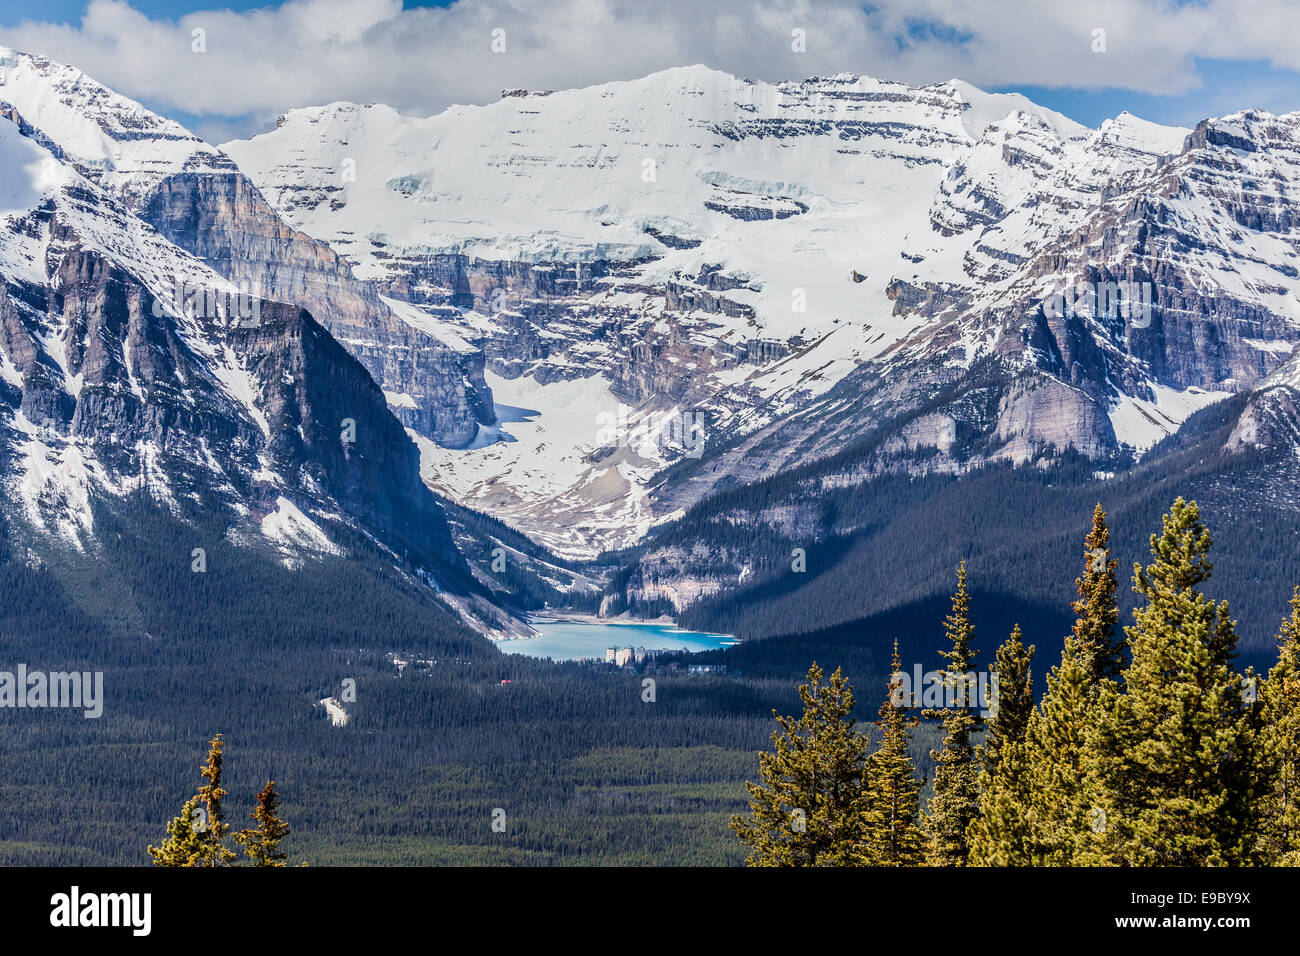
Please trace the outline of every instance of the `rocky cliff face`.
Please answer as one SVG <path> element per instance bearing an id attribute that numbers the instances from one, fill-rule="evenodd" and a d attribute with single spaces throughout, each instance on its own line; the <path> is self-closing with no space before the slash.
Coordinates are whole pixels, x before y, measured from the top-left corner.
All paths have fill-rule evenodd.
<path id="1" fill-rule="evenodd" d="M 733 436 L 716 460 L 661 485 L 662 507 L 682 509 L 739 471 L 745 481 L 832 453 L 872 431 L 891 433 L 873 461 L 858 464 L 859 478 L 885 470 L 960 472 L 991 461 L 1029 462 L 1072 450 L 1103 462 L 1140 452 L 1176 430 L 1191 413 L 1228 395 L 1257 388 L 1293 354 L 1300 335 L 1300 287 L 1296 275 L 1297 118 L 1249 112 L 1204 123 L 1180 141 L 1125 116 L 1083 142 L 1061 141 L 1043 124 L 1023 115 L 986 129 L 970 160 L 952 168 L 932 206 L 930 231 L 915 236 L 887 290 L 897 314 L 914 320 L 914 330 L 844 377 L 835 389 L 772 426 Z M 1104 161 L 1105 177 L 1079 175 Z M 1037 144 L 1034 163 L 1024 157 Z"/>
<path id="2" fill-rule="evenodd" d="M 426 483 L 574 555 L 629 544 L 708 494 L 832 455 L 869 435 L 881 439 L 838 483 L 891 471 L 961 473 L 990 462 L 1037 463 L 1080 452 L 1107 469 L 1132 461 L 1202 407 L 1264 383 L 1294 354 L 1300 323 L 1295 224 L 1297 118 L 1246 112 L 1179 130 L 1123 115 L 1093 131 L 1017 96 L 990 95 L 957 81 L 922 88 L 846 75 L 767 85 L 696 67 L 546 96 L 517 91 L 486 107 L 459 107 L 425 119 L 344 103 L 286 114 L 274 132 L 218 149 L 45 66 L 25 66 L 59 94 L 27 101 L 49 115 L 28 122 L 56 148 L 76 152 L 65 116 L 93 115 L 122 155 L 83 164 L 90 178 L 229 278 L 305 306 L 372 370 L 395 413 L 418 434 Z M 705 442 L 686 441 L 702 422 Z"/>
<path id="3" fill-rule="evenodd" d="M 958 472 L 994 460 L 1023 462 L 1072 450 L 1104 462 L 1141 452 L 1206 404 L 1258 383 L 1289 355 L 1297 336 L 1290 185 L 1297 181 L 1293 120 L 1250 113 L 1207 122 L 1195 131 L 1149 124 L 1126 113 L 1092 131 L 1018 97 L 991 96 L 959 82 L 918 89 L 847 75 L 769 86 L 694 67 L 585 90 L 505 97 L 497 104 L 413 120 L 385 107 L 333 106 L 287 114 L 273 133 L 226 148 L 288 221 L 324 240 L 397 299 L 412 302 L 482 346 L 506 404 L 521 404 L 533 386 L 599 375 L 613 398 L 640 414 L 691 409 L 709 421 L 709 454 L 698 463 L 668 449 L 640 456 L 655 469 L 679 461 L 663 478 L 639 479 L 594 443 L 570 451 L 607 467 L 585 469 L 556 496 L 505 470 L 492 475 L 514 521 L 544 537 L 554 533 L 545 516 L 615 480 L 657 518 L 677 513 L 705 493 L 830 454 L 870 430 L 893 430 L 875 467 Z M 463 457 L 436 456 L 429 469 L 444 474 L 496 453 L 472 449 Z M 490 464 L 466 482 L 439 485 L 459 497 L 478 495 Z M 625 544 L 636 537 L 592 530 L 595 544 Z M 352 183 L 336 186 L 341 167 L 355 171 Z"/>
<path id="4" fill-rule="evenodd" d="M 1300 461 L 1300 355 L 1279 368 L 1255 391 L 1239 418 L 1227 441 L 1226 448 L 1231 452 L 1240 452 L 1248 449 L 1287 450 Z"/>
<path id="5" fill-rule="evenodd" d="M 33 135 L 177 245 L 195 255 L 252 297 L 302 305 L 356 355 L 393 399 L 395 411 L 408 426 L 444 445 L 463 447 L 476 437 L 479 425 L 494 421 L 490 392 L 483 380 L 481 355 L 449 347 L 435 335 L 402 322 L 381 300 L 375 289 L 355 278 L 349 265 L 325 245 L 287 226 L 225 154 L 195 137 L 184 128 L 103 87 L 75 69 L 14 51 L 2 51 L 6 81 L 0 93 L 12 120 L 27 125 Z"/>
<path id="6" fill-rule="evenodd" d="M 243 175 L 232 169 L 224 172 L 181 173 L 164 178 L 143 202 L 139 214 L 172 242 L 197 256 L 240 287 L 272 299 L 300 304 L 321 321 L 368 369 L 394 399 L 393 411 L 406 425 L 444 445 L 463 448 L 476 437 L 479 425 L 494 422 L 491 394 L 483 380 L 483 357 L 481 352 L 452 349 L 432 335 L 403 323 L 371 285 L 356 281 L 349 266 L 327 246 L 287 226 Z"/>
<path id="7" fill-rule="evenodd" d="M 1103 478 L 1179 428 L 1192 413 L 1237 392 L 1251 394 L 1225 446 L 1230 453 L 1246 453 L 1209 487 L 1208 496 L 1268 510 L 1297 501 L 1297 410 L 1296 344 L 1300 337 L 1300 286 L 1297 282 L 1296 196 L 1300 117 L 1247 112 L 1202 123 L 1175 145 L 1128 118 L 1104 128 L 1091 144 L 1099 157 L 1111 151 L 1123 168 L 1091 187 L 1072 164 L 1036 181 L 1033 199 L 1008 200 L 1013 171 L 1025 167 L 1024 150 L 991 149 L 982 173 L 963 165 L 936 197 L 930 234 L 916 239 L 889 288 L 898 314 L 915 319 L 915 331 L 845 376 L 830 392 L 769 427 L 732 435 L 706 460 L 675 469 L 659 487 L 661 508 L 687 509 L 711 492 L 795 468 L 810 475 L 806 492 L 857 487 L 882 474 L 964 473 L 998 460 L 1047 466 L 1069 449 L 1096 460 Z M 697 568 L 673 555 L 713 541 L 707 530 L 653 546 L 638 561 L 624 599 L 643 600 L 635 584 L 650 573 L 661 590 L 696 582 Z M 777 512 L 740 509 L 728 521 L 751 522 L 809 542 L 859 530 L 825 514 L 791 531 Z M 739 580 L 745 563 L 720 555 L 715 571 Z M 1043 164 L 1059 166 L 1072 147 L 1039 150 Z M 839 452 L 844 463 L 820 469 L 816 462 Z M 1052 142 L 1042 128 L 1030 123 L 1038 138 Z"/>
<path id="8" fill-rule="evenodd" d="M 413 581 L 424 579 L 473 626 L 489 633 L 510 622 L 494 607 L 454 544 L 441 505 L 420 479 L 419 454 L 367 369 L 301 306 L 247 297 L 230 281 L 167 240 L 133 214 L 130 208 L 10 121 L 0 121 L 0 162 L 8 171 L 0 230 L 0 436 L 7 465 L 0 493 L 10 535 L 34 553 L 45 553 L 51 541 L 89 553 L 97 550 L 95 505 L 140 493 L 178 513 L 195 506 L 226 511 L 231 541 L 276 552 L 290 565 L 347 555 L 354 542 L 368 541 Z M 188 290 L 178 301 L 174 282 Z"/>
<path id="9" fill-rule="evenodd" d="M 711 399 L 715 390 L 704 381 L 703 369 L 714 373 L 772 361 L 789 351 L 782 343 L 750 339 L 727 344 L 694 335 L 697 317 L 705 314 L 721 317 L 751 316 L 753 310 L 720 294 L 741 286 L 702 269 L 700 276 L 676 278 L 661 289 L 648 288 L 639 281 L 642 262 L 537 263 L 474 259 L 458 254 L 443 254 L 412 261 L 402 276 L 383 282 L 386 293 L 417 304 L 448 323 L 462 322 L 472 312 L 478 327 L 466 330 L 482 348 L 488 366 L 505 378 L 528 376 L 541 384 L 599 373 L 607 378 L 613 395 L 627 404 L 691 405 Z M 658 308 L 645 308 L 649 296 Z"/>
<path id="10" fill-rule="evenodd" d="M 664 513 L 642 469 L 631 469 L 554 417 L 588 411 L 531 407 L 536 385 L 600 377 L 608 399 L 628 405 L 632 422 L 654 414 L 700 416 L 712 437 L 731 427 L 753 432 L 824 393 L 849 371 L 913 330 L 916 320 L 895 314 L 886 292 L 894 259 L 911 229 L 928 228 L 928 200 L 983 121 L 1023 107 L 1059 139 L 1085 135 L 1084 129 L 1019 97 L 992 97 L 959 83 L 918 89 L 867 78 L 840 76 L 773 85 L 746 81 L 704 68 L 688 68 L 633 81 L 540 96 L 511 95 L 488 107 L 455 109 L 427 120 L 404 117 L 389 108 L 339 104 L 286 114 L 273 133 L 224 147 L 286 220 L 329 245 L 393 297 L 414 304 L 484 349 L 500 403 L 539 411 L 549 450 L 563 443 L 563 457 L 603 458 L 604 469 L 581 469 L 559 488 L 533 482 L 496 450 L 433 456 L 431 473 L 473 472 L 472 481 L 443 477 L 438 487 L 467 501 L 480 495 L 489 470 L 512 520 L 547 540 L 588 551 L 635 540 L 646 507 Z M 586 545 L 571 540 L 568 501 L 605 499 L 605 485 L 625 483 L 625 508 L 588 524 Z M 660 466 L 682 455 L 663 446 L 640 457 Z M 506 422 L 496 434 L 528 440 Z"/>

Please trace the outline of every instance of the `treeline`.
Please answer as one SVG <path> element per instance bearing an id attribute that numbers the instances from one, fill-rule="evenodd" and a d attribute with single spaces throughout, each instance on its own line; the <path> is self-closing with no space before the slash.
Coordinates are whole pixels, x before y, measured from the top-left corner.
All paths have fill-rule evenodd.
<path id="1" fill-rule="evenodd" d="M 1026 646 L 1018 626 L 998 650 L 988 682 L 995 689 L 991 706 L 975 694 L 975 656 L 964 562 L 945 627 L 947 664 L 936 695 L 927 687 L 922 716 L 938 721 L 943 737 L 932 756 L 932 794 L 921 810 L 922 781 L 908 752 L 915 704 L 895 648 L 894 670 L 880 714 L 882 741 L 875 751 L 852 724 L 852 687 L 838 670 L 826 681 L 815 663 L 802 690 L 803 716 L 778 718 L 773 751 L 760 754 L 760 784 L 749 784 L 751 813 L 734 817 L 731 826 L 750 849 L 750 865 L 1117 866 L 1300 865 L 1300 586 L 1280 628 L 1276 660 L 1266 676 L 1235 671 L 1236 627 L 1227 603 L 1212 601 L 1201 589 L 1212 573 L 1211 536 L 1196 504 L 1179 498 L 1150 539 L 1151 563 L 1133 567 L 1134 623 L 1119 631 L 1118 576 L 1105 514 L 1096 507 L 1073 603 L 1075 625 L 1036 705 L 1031 676 L 1035 646 Z"/>
<path id="2" fill-rule="evenodd" d="M 1071 454 L 1025 467 L 990 465 L 960 475 L 863 474 L 867 452 L 857 448 L 739 488 L 718 492 L 691 508 L 682 519 L 656 529 L 638 553 L 621 556 L 628 565 L 654 571 L 663 553 L 680 562 L 686 576 L 735 582 L 748 566 L 743 583 L 692 604 L 678 616 L 681 627 L 736 635 L 746 640 L 824 631 L 925 602 L 948 589 L 954 555 L 966 556 L 978 569 L 981 589 L 1044 608 L 1042 620 L 1021 619 L 1027 630 L 1049 627 L 1059 608 L 1066 607 L 1078 540 L 1088 531 L 1087 516 L 1102 493 L 1116 533 L 1114 551 L 1126 561 L 1142 557 L 1146 533 L 1176 496 L 1197 500 L 1206 519 L 1214 522 L 1225 554 L 1215 580 L 1240 617 L 1243 654 L 1263 664 L 1270 652 L 1271 631 L 1291 592 L 1287 582 L 1300 580 L 1300 516 L 1293 504 L 1300 490 L 1290 453 L 1226 452 L 1224 447 L 1244 397 L 1233 397 L 1203 410 L 1134 466 L 1100 482 L 1095 475 L 1100 465 Z M 1136 606 L 1136 596 L 1125 593 L 1119 599 L 1124 614 Z M 796 570 L 792 554 L 797 547 L 805 552 L 804 571 Z M 861 475 L 851 485 L 836 482 L 842 475 Z M 611 583 L 611 591 L 625 586 L 627 575 Z"/>
<path id="3" fill-rule="evenodd" d="M 747 855 L 726 824 L 746 803 L 744 782 L 771 729 L 770 712 L 797 708 L 796 676 L 833 654 L 857 687 L 885 686 L 889 629 L 902 625 L 902 610 L 828 631 L 751 643 L 715 654 L 730 669 L 724 678 L 657 672 L 657 701 L 642 700 L 642 676 L 504 654 L 459 624 L 424 588 L 384 569 L 382 560 L 320 561 L 291 572 L 270 555 L 224 543 L 219 524 L 195 542 L 193 526 L 141 505 L 141 512 L 95 513 L 106 554 L 29 566 L 18 540 L 0 538 L 17 555 L 0 561 L 0 665 L 105 671 L 105 711 L 96 721 L 69 711 L 0 709 L 0 864 L 144 865 L 191 783 L 188 767 L 208 728 L 220 728 L 239 750 L 223 770 L 222 786 L 245 802 L 271 779 L 289 810 L 291 859 L 313 864 L 733 864 Z M 972 591 L 972 621 L 1002 636 L 1018 618 L 1030 640 L 1067 631 L 1070 620 L 1032 625 L 1031 605 L 984 606 L 997 592 Z M 943 725 L 929 719 L 910 729 L 906 751 L 924 802 L 937 779 L 929 752 L 943 753 Z M 357 681 L 349 726 L 333 728 L 316 702 L 339 692 L 345 678 Z M 207 573 L 190 571 L 189 550 L 207 546 Z M 907 654 L 938 642 L 918 628 Z M 944 609 L 919 603 L 931 628 Z M 505 831 L 491 828 L 495 808 L 505 810 Z M 414 662 L 399 675 L 388 655 Z M 886 734 L 871 727 L 868 754 Z"/>
<path id="4" fill-rule="evenodd" d="M 221 728 L 233 752 L 221 784 L 244 801 L 272 779 L 290 812 L 292 860 L 321 865 L 511 862 L 524 865 L 654 863 L 729 864 L 744 857 L 726 829 L 727 817 L 743 804 L 744 759 L 766 739 L 766 714 L 793 699 L 794 681 L 737 681 L 659 674 L 657 702 L 643 703 L 639 676 L 506 654 L 453 619 L 428 587 L 385 568 L 382 559 L 312 561 L 291 571 L 270 554 L 224 541 L 223 525 L 176 521 L 163 509 L 130 502 L 94 515 L 102 553 L 47 555 L 42 567 L 27 563 L 20 539 L 0 537 L 13 555 L 0 563 L 0 669 L 103 671 L 104 716 L 87 720 L 80 711 L 0 708 L 0 865 L 147 865 L 190 782 L 189 765 L 208 728 Z M 347 678 L 356 682 L 348 727 L 332 727 L 318 701 L 339 695 Z M 207 547 L 207 572 L 192 572 L 190 550 Z M 491 830 L 491 812 L 499 806 L 508 813 L 505 833 Z M 400 675 L 389 655 L 413 662 Z"/>
<path id="5" fill-rule="evenodd" d="M 601 590 L 595 583 L 584 586 L 580 579 L 581 564 L 556 555 L 498 519 L 446 499 L 442 504 L 455 541 L 468 561 L 481 571 L 483 579 L 490 581 L 495 600 L 503 605 L 525 611 L 536 610 L 547 606 L 594 612 L 600 608 Z M 509 550 L 502 553 L 496 551 L 498 547 Z"/>

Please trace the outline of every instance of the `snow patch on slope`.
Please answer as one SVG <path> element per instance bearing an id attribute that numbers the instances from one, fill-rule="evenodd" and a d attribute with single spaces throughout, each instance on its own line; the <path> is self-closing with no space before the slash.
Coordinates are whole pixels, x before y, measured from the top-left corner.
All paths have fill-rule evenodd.
<path id="1" fill-rule="evenodd" d="M 1102 122 L 1099 132 L 1104 139 L 1129 148 L 1156 155 L 1170 155 L 1180 152 L 1184 142 L 1191 130 L 1184 127 L 1166 126 L 1141 119 L 1124 110 L 1119 116 Z"/>
<path id="2" fill-rule="evenodd" d="M 320 555 L 342 556 L 343 552 L 328 537 L 317 524 L 290 500 L 282 496 L 276 499 L 276 510 L 265 516 L 260 523 L 261 532 L 267 538 L 281 546 L 281 550 L 287 552 L 283 560 L 286 565 L 292 568 L 297 566 L 296 556 L 304 551 Z"/>
<path id="3" fill-rule="evenodd" d="M 21 505 L 27 518 L 36 526 L 45 527 L 79 551 L 84 551 L 85 542 L 94 530 L 90 499 L 93 479 L 86 459 L 77 445 L 69 443 L 58 449 L 51 443 L 57 440 L 45 435 L 19 411 L 14 417 L 13 424 L 26 436 L 15 444 L 16 469 L 8 480 L 10 497 Z"/>
<path id="4" fill-rule="evenodd" d="M 93 177 L 106 179 L 116 192 L 138 197 L 161 178 L 196 164 L 196 154 L 206 153 L 219 163 L 215 150 L 175 121 L 156 115 L 137 102 L 107 89 L 72 66 L 0 46 L 0 99 L 13 105 L 26 121 L 50 137 L 72 161 L 86 168 Z"/>
<path id="5" fill-rule="evenodd" d="M 404 322 L 417 330 L 430 336 L 458 352 L 467 354 L 477 352 L 478 348 L 464 339 L 462 330 L 443 320 L 438 319 L 414 304 L 380 295 L 381 300 Z"/>
<path id="6" fill-rule="evenodd" d="M 1037 117 L 1053 128 L 1062 139 L 1077 139 L 1090 135 L 1092 130 L 1058 112 L 1040 106 L 1019 93 L 1000 94 L 987 92 L 959 79 L 953 79 L 946 85 L 954 91 L 960 100 L 970 106 L 962 113 L 962 124 L 972 140 L 979 140 L 989 126 L 1004 119 L 1014 112 L 1021 112 Z"/>
<path id="7" fill-rule="evenodd" d="M 603 546 L 630 541 L 649 529 L 652 516 L 645 502 L 647 484 L 665 460 L 659 451 L 659 435 L 644 421 L 651 413 L 638 414 L 620 404 L 601 375 L 542 385 L 531 378 L 505 379 L 488 371 L 485 376 L 497 401 L 497 420 L 466 450 L 445 449 L 409 430 L 421 452 L 421 475 L 432 490 L 522 528 L 564 556 L 591 557 Z M 611 437 L 617 443 L 606 457 L 593 460 L 592 452 L 609 449 Z M 621 433 L 640 437 L 635 446 L 621 440 Z"/>
<path id="8" fill-rule="evenodd" d="M 1153 383 L 1151 388 L 1156 398 L 1152 401 L 1121 394 L 1108 413 L 1118 441 L 1131 447 L 1139 453 L 1147 450 L 1176 431 L 1194 412 L 1231 396 L 1229 392 L 1208 391 L 1195 387 L 1180 391 Z"/>

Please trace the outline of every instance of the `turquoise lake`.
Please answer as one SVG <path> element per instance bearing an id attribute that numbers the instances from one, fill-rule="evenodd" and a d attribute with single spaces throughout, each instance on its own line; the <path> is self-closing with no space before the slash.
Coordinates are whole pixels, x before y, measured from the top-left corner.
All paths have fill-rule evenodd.
<path id="1" fill-rule="evenodd" d="M 534 622 L 534 626 L 540 633 L 540 637 L 497 642 L 501 652 L 562 660 L 589 658 L 603 659 L 607 647 L 628 647 L 654 649 L 700 651 L 729 646 L 737 642 L 732 636 L 682 630 L 670 625 L 654 624 L 617 624 L 574 622 Z"/>

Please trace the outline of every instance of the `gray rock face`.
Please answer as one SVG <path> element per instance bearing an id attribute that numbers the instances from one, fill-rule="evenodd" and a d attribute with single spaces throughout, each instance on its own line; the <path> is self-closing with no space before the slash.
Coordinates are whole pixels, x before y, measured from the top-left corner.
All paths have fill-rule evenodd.
<path id="1" fill-rule="evenodd" d="M 0 420 L 0 502 L 8 530 L 41 554 L 51 543 L 96 551 L 95 507 L 138 492 L 178 514 L 196 506 L 226 513 L 230 537 L 241 544 L 272 549 L 292 561 L 325 555 L 346 556 L 357 541 L 388 556 L 400 573 L 429 582 L 464 619 L 484 632 L 499 628 L 502 614 L 475 579 L 453 540 L 440 500 L 421 481 L 418 451 L 366 368 L 300 305 L 239 298 L 235 286 L 137 219 L 122 201 L 67 167 L 53 167 L 26 215 L 8 215 L 0 237 Z M 0 143 L 7 155 L 52 156 L 10 122 L 0 120 Z M 177 301 L 171 295 L 174 276 L 197 295 Z"/>
<path id="2" fill-rule="evenodd" d="M 1258 387 L 1300 343 L 1295 280 L 1297 201 L 1300 191 L 1300 118 L 1248 113 L 1200 124 L 1178 153 L 1077 194 L 1045 190 L 1043 199 L 1073 212 L 1073 227 L 1046 237 L 1040 247 L 1010 258 L 995 246 L 1003 231 L 969 216 L 952 233 L 982 253 L 968 253 L 970 283 L 895 281 L 889 286 L 897 314 L 943 315 L 885 354 L 893 368 L 886 377 L 868 366 L 846 378 L 843 387 L 865 398 L 869 409 L 885 418 L 932 401 L 956 403 L 949 415 L 987 436 L 959 466 L 997 459 L 1027 460 L 1046 450 L 1072 448 L 1095 459 L 1115 455 L 1134 435 L 1117 433 L 1128 407 L 1166 433 L 1177 428 L 1177 412 L 1159 409 L 1160 396 L 1169 392 L 1228 393 Z M 968 396 L 979 378 L 969 372 L 953 373 L 972 344 L 1016 381 L 1000 388 L 995 414 L 984 423 L 963 410 L 966 398 L 941 398 L 946 390 Z M 1083 296 L 1064 309 L 1052 305 L 1052 292 L 1071 287 L 1092 290 L 1098 302 Z M 971 198 L 971 190 L 953 186 L 944 192 L 988 211 L 999 204 Z M 960 216 L 935 216 L 935 231 L 944 232 Z M 1110 290 L 1123 291 L 1123 301 L 1113 302 Z M 1125 406 L 1128 397 L 1148 405 Z"/>
<path id="3" fill-rule="evenodd" d="M 394 408 L 405 424 L 447 446 L 462 447 L 474 439 L 479 425 L 494 421 L 490 391 L 483 380 L 483 355 L 460 353 L 402 322 L 381 300 L 373 288 L 355 279 L 349 266 L 326 246 L 287 226 L 241 173 L 183 173 L 167 177 L 152 191 L 139 214 L 172 242 L 196 255 L 237 284 L 267 298 L 300 304 L 316 317 L 365 364 L 386 391 L 410 396 L 415 406 Z"/>
<path id="4" fill-rule="evenodd" d="M 932 232 L 962 250 L 964 280 L 926 278 L 933 247 L 911 254 L 887 290 L 897 314 L 916 320 L 916 332 L 844 378 L 832 392 L 763 430 L 733 436 L 694 467 L 674 470 L 658 490 L 663 509 L 687 508 L 713 491 L 806 465 L 875 437 L 849 465 L 820 479 L 847 488 L 883 473 L 960 473 L 990 461 L 1047 461 L 1069 448 L 1103 463 L 1175 431 L 1191 410 L 1234 391 L 1252 393 L 1227 442 L 1227 451 L 1269 455 L 1269 470 L 1241 478 L 1236 493 L 1274 508 L 1294 498 L 1290 475 L 1300 457 L 1300 324 L 1296 204 L 1300 181 L 1300 119 L 1249 112 L 1203 123 L 1176 149 L 1099 182 L 1055 190 L 1048 180 L 1032 203 L 1066 224 L 1057 232 L 1046 228 L 1034 243 L 1010 243 L 1011 215 L 1024 215 L 999 198 L 997 177 L 981 179 L 963 167 L 939 194 Z M 690 562 L 654 547 L 637 564 L 665 592 L 698 576 Z M 1113 309 L 1083 297 L 1063 311 L 1048 302 L 1052 293 L 1073 286 L 1104 288 L 1114 282 L 1126 299 Z M 816 522 L 797 531 L 801 539 L 818 540 Z M 1148 284 L 1149 308 L 1131 293 Z M 737 571 L 741 564 L 719 556 L 718 568 Z M 639 599 L 634 571 L 625 597 Z M 763 523 L 783 528 L 776 515 L 762 515 Z M 1123 157 L 1119 143 L 1099 143 Z"/>
<path id="5" fill-rule="evenodd" d="M 679 462 L 654 485 L 647 502 L 657 516 L 670 514 L 713 491 L 832 454 L 869 434 L 883 433 L 882 452 L 859 469 L 958 472 L 994 461 L 1029 462 L 1076 452 L 1105 463 L 1143 452 L 1202 406 L 1267 379 L 1300 340 L 1300 264 L 1296 260 L 1297 118 L 1247 112 L 1178 130 L 1122 115 L 1092 131 L 1020 98 L 991 96 L 957 81 L 919 89 L 847 75 L 768 85 L 690 68 L 623 84 L 506 100 L 483 109 L 414 120 L 387 108 L 339 105 L 290 113 L 276 133 L 228 147 L 283 215 L 383 280 L 386 291 L 469 327 L 495 373 L 545 382 L 602 373 L 619 399 L 636 405 L 692 403 L 717 423 L 705 462 Z M 1119 308 L 1081 300 L 1057 311 L 1045 306 L 1057 293 L 1080 287 L 1125 289 Z M 356 152 L 383 169 L 349 190 L 336 189 L 334 170 Z M 372 139 L 392 146 L 392 163 L 365 148 Z M 629 134 L 628 114 L 662 141 Z M 486 131 L 509 128 L 508 142 Z"/>
<path id="6" fill-rule="evenodd" d="M 260 323 L 248 329 L 219 317 L 198 317 L 189 332 L 130 273 L 101 254 L 83 247 L 55 212 L 50 221 L 57 244 L 48 286 L 19 300 L 0 289 L 0 347 L 22 377 L 19 395 L 6 395 L 51 449 L 77 448 L 96 462 L 109 486 L 142 477 L 147 470 L 174 493 L 211 492 L 258 518 L 275 511 L 277 498 L 287 496 L 308 507 L 344 514 L 394 549 L 454 583 L 466 574 L 437 503 L 420 481 L 417 453 L 365 369 L 300 307 L 268 302 L 259 303 Z M 244 376 L 248 406 L 231 395 L 227 383 L 237 371 Z M 50 354 L 48 329 L 61 329 L 59 359 Z M 349 443 L 340 440 L 345 419 L 354 423 Z M 195 350 L 194 333 L 200 333 L 208 350 Z"/>
<path id="7" fill-rule="evenodd" d="M 0 113 L 89 180 L 117 198 L 176 245 L 190 252 L 255 298 L 299 304 L 307 309 L 356 355 L 390 394 L 405 396 L 394 409 L 407 425 L 443 444 L 459 448 L 473 440 L 480 425 L 494 421 L 491 394 L 482 377 L 482 356 L 450 348 L 435 336 L 402 322 L 379 298 L 374 288 L 356 279 L 350 266 L 324 244 L 288 226 L 228 156 L 177 124 L 108 89 L 73 68 L 37 56 L 14 54 L 8 67 L 9 79 L 0 98 Z M 110 148 L 97 155 L 91 139 L 71 132 L 92 125 Z M 59 120 L 46 131 L 29 121 L 38 114 Z"/>
<path id="8" fill-rule="evenodd" d="M 1283 450 L 1300 462 L 1300 354 L 1276 370 L 1253 394 L 1238 419 L 1226 443 L 1227 451 L 1238 453 L 1252 449 Z"/>
<path id="9" fill-rule="evenodd" d="M 529 374 L 542 384 L 601 372 L 609 377 L 612 393 L 631 405 L 706 401 L 714 396 L 705 376 L 746 363 L 761 365 L 790 353 L 787 343 L 754 339 L 735 346 L 698 336 L 698 315 L 753 317 L 753 309 L 726 296 L 745 283 L 711 270 L 669 282 L 660 290 L 641 285 L 636 271 L 643 261 L 567 263 L 535 263 L 477 259 L 445 253 L 390 264 L 400 274 L 383 285 L 386 294 L 415 303 L 454 322 L 465 309 L 485 317 L 488 328 L 475 340 L 482 349 L 488 366 L 507 379 Z M 590 297 L 599 292 L 608 298 L 624 292 L 657 295 L 665 305 L 662 313 L 611 305 L 593 306 Z"/>

